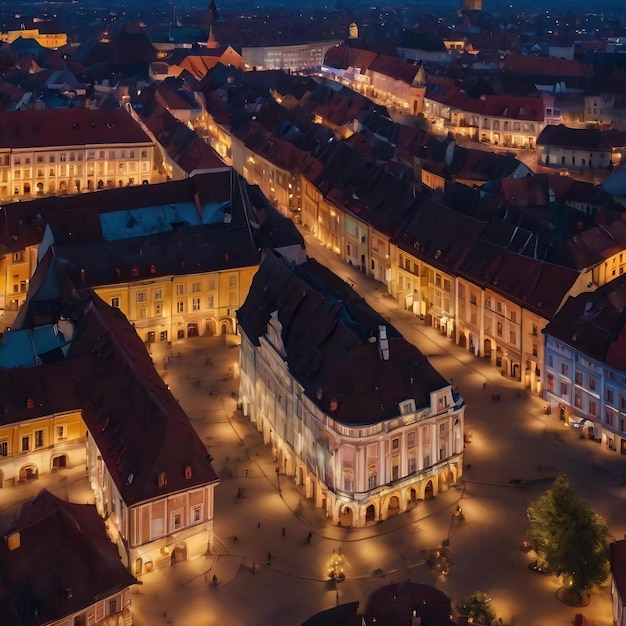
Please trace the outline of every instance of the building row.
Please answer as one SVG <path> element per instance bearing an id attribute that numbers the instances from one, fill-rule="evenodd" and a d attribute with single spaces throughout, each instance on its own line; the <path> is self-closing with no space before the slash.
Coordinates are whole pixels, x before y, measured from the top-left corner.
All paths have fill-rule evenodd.
<path id="1" fill-rule="evenodd" d="M 126 317 L 92 292 L 74 289 L 55 250 L 49 248 L 36 268 L 25 303 L 13 323 L 3 334 L 2 355 L 3 400 L 5 409 L 0 427 L 0 483 L 3 487 L 31 481 L 44 474 L 72 467 L 86 467 L 98 514 L 107 521 L 107 534 L 117 547 L 122 564 L 133 574 L 140 574 L 191 556 L 205 553 L 211 546 L 214 492 L 218 480 L 206 449 L 187 417 L 156 370 L 142 340 Z"/>
<path id="2" fill-rule="evenodd" d="M 500 373 L 518 380 L 538 394 L 545 393 L 545 328 L 569 298 L 596 289 L 623 274 L 626 235 L 619 205 L 592 186 L 557 177 L 535 176 L 505 179 L 486 185 L 491 194 L 441 181 L 440 196 L 417 191 L 413 185 L 368 162 L 351 141 L 330 142 L 319 159 L 303 153 L 296 171 L 287 156 L 297 149 L 267 132 L 261 142 L 259 128 L 233 132 L 225 121 L 209 115 L 210 139 L 250 181 L 262 184 L 281 210 L 296 217 L 313 236 L 349 264 L 380 281 L 399 304 L 478 357 L 488 359 Z M 569 221 L 570 237 L 552 237 L 550 223 L 561 214 Z M 619 423 L 614 420 L 612 440 L 619 436 Z M 297 188 L 297 206 L 288 200 Z M 603 225 L 592 225 L 604 213 Z M 427 157 L 417 156 L 418 162 L 427 163 Z"/>

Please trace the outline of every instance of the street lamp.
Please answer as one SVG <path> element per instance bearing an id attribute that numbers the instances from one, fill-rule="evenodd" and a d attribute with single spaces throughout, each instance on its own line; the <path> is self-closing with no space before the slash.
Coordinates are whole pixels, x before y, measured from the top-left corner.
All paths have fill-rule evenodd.
<path id="1" fill-rule="evenodd" d="M 276 474 L 277 478 L 277 485 L 279 494 L 281 493 L 280 482 L 280 470 L 278 466 L 275 469 Z"/>

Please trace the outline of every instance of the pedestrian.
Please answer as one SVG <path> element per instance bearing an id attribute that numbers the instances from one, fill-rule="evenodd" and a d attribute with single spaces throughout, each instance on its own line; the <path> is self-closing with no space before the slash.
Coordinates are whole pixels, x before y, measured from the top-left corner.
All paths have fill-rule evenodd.
<path id="1" fill-rule="evenodd" d="M 483 384 L 483 390 L 485 390 L 487 385 L 487 384 L 485 381 Z"/>
<path id="2" fill-rule="evenodd" d="M 236 536 L 234 536 L 233 541 L 236 543 L 238 541 L 238 537 Z"/>
<path id="3" fill-rule="evenodd" d="M 284 536 L 286 535 L 286 531 L 285 527 L 282 527 L 282 531 L 281 535 Z"/>
<path id="4" fill-rule="evenodd" d="M 212 578 L 212 582 L 213 586 L 216 586 L 218 581 L 216 574 L 214 574 Z"/>
<path id="5" fill-rule="evenodd" d="M 257 529 L 258 527 L 260 530 L 261 526 L 261 522 L 259 521 L 257 525 Z"/>

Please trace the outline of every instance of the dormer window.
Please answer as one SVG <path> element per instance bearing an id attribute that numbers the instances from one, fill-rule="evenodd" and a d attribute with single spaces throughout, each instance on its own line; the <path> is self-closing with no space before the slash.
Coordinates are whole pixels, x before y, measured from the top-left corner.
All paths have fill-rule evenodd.
<path id="1" fill-rule="evenodd" d="M 156 265 L 152 264 L 150 266 L 150 274 L 156 274 L 157 272 L 157 270 Z"/>
<path id="2" fill-rule="evenodd" d="M 131 276 L 136 277 L 140 276 L 139 275 L 139 269 L 137 266 L 133 266 L 131 269 Z"/>
<path id="3" fill-rule="evenodd" d="M 158 477 L 158 486 L 159 488 L 163 488 L 167 486 L 167 477 L 165 472 L 161 472 Z"/>

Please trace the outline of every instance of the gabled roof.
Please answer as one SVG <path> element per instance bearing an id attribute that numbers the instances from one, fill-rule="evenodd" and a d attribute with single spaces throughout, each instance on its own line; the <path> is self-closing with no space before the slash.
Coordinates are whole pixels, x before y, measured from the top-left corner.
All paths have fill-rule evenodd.
<path id="1" fill-rule="evenodd" d="M 254 345 L 260 345 L 260 338 L 265 335 L 270 318 L 275 313 L 280 324 L 285 361 L 291 374 L 303 386 L 306 396 L 325 413 L 341 423 L 355 425 L 373 424 L 399 416 L 398 402 L 413 398 L 418 409 L 430 406 L 430 392 L 447 387 L 447 382 L 430 364 L 420 351 L 410 344 L 341 279 L 312 259 L 301 265 L 295 265 L 270 251 L 261 263 L 245 302 L 238 311 L 238 321 L 242 330 Z M 388 359 L 383 358 L 378 346 L 379 326 L 384 326 L 388 342 Z"/>
<path id="2" fill-rule="evenodd" d="M 430 77 L 425 97 L 460 111 L 482 115 L 532 122 L 543 122 L 546 102 L 552 97 L 536 96 L 496 95 L 485 94 L 479 98 L 472 98 L 462 91 L 460 86 L 452 78 Z"/>
<path id="3" fill-rule="evenodd" d="M 393 239 L 400 248 L 438 268 L 453 274 L 484 228 L 484 223 L 422 196 L 417 198 L 406 221 L 398 230 Z"/>
<path id="4" fill-rule="evenodd" d="M 259 253 L 250 231 L 244 207 L 246 200 L 238 177 L 227 168 L 183 179 L 155 185 L 144 185 L 59 197 L 50 197 L 6 206 L 6 210 L 0 213 L 0 229 L 11 242 L 16 236 L 16 244 L 22 242 L 22 230 L 35 239 L 34 229 L 41 242 L 45 225 L 49 225 L 59 258 L 63 259 L 73 282 L 77 287 L 94 286 L 169 276 L 254 266 L 259 262 Z"/>
<path id="5" fill-rule="evenodd" d="M 342 43 L 327 50 L 324 60 L 324 65 L 339 69 L 346 69 L 350 67 L 359 68 L 363 71 L 368 68 L 378 55 L 378 53 L 368 50 L 362 49 L 346 43 Z"/>
<path id="6" fill-rule="evenodd" d="M 477 241 L 458 269 L 459 273 L 481 287 L 497 292 L 512 301 L 546 319 L 551 319 L 560 307 L 564 298 L 579 276 L 577 271 L 507 251 L 486 241 Z"/>
<path id="7" fill-rule="evenodd" d="M 122 497 L 129 506 L 161 496 L 217 481 L 208 453 L 183 410 L 157 372 L 143 342 L 121 311 L 110 307 L 94 294 L 87 292 L 93 302 L 79 322 L 66 362 L 70 370 L 85 422 Z M 165 474 L 165 484 L 160 487 L 159 474 Z"/>
<path id="8" fill-rule="evenodd" d="M 528 169 L 515 157 L 496 152 L 489 152 L 477 149 L 469 149 L 455 146 L 455 157 L 449 169 L 450 174 L 461 180 L 474 181 L 478 183 L 489 180 L 500 179 L 509 181 L 514 179 L 509 178 L 521 170 Z M 518 178 L 514 180 L 525 180 Z"/>
<path id="9" fill-rule="evenodd" d="M 151 99 L 148 104 L 141 112 L 141 117 L 148 130 L 152 133 L 171 159 L 189 176 L 198 171 L 215 170 L 222 169 L 226 167 L 223 161 L 214 149 L 185 124 L 179 120 L 173 115 L 155 99 Z"/>
<path id="10" fill-rule="evenodd" d="M 12 537 L 19 545 L 12 550 L 5 541 L 0 541 L 0 588 L 0 604 L 3 608 L 2 623 L 7 626 L 56 622 L 92 605 L 98 601 L 123 590 L 137 582 L 121 562 L 117 548 L 108 538 L 104 523 L 93 505 L 73 504 L 62 500 L 43 489 L 34 500 L 25 503 L 13 527 L 5 530 L 6 534 L 17 533 Z"/>
<path id="11" fill-rule="evenodd" d="M 141 339 L 121 311 L 110 306 L 89 290 L 78 292 L 66 289 L 67 281 L 61 276 L 63 264 L 50 262 L 53 252 L 49 249 L 33 276 L 34 293 L 24 306 L 29 310 L 21 316 L 25 323 L 16 333 L 23 332 L 31 321 L 38 321 L 42 303 L 46 304 L 46 315 L 56 315 L 59 331 L 68 343 L 48 356 L 41 365 L 0 369 L 0 401 L 4 411 L 0 413 L 5 424 L 50 414 L 79 410 L 123 499 L 129 506 L 162 495 L 217 481 L 206 450 L 179 404 L 159 375 Z M 160 487 L 158 477 L 163 472 L 167 478 L 166 484 Z"/>
<path id="12" fill-rule="evenodd" d="M 545 126 L 537 139 L 537 146 L 552 146 L 575 149 L 603 150 L 610 153 L 611 146 L 603 132 L 599 129 L 595 128 L 572 128 L 561 124 L 557 126 L 551 125 Z"/>
<path id="13" fill-rule="evenodd" d="M 384 55 L 378 55 L 370 64 L 368 68 L 369 72 L 375 72 L 405 83 L 411 85 L 420 69 L 421 65 L 405 61 L 397 58 Z"/>
<path id="14" fill-rule="evenodd" d="M 291 219 L 282 215 L 266 197 L 257 185 L 247 185 L 251 215 L 250 219 L 254 238 L 258 245 L 265 249 L 273 248 L 278 249 L 290 246 L 299 246 L 305 250 L 304 239 Z"/>
<path id="15" fill-rule="evenodd" d="M 158 83 L 154 88 L 153 93 L 168 110 L 177 110 L 194 111 L 200 114 L 201 106 L 195 99 L 193 93 L 186 89 L 182 80 L 173 77 L 169 77 Z"/>
<path id="16" fill-rule="evenodd" d="M 608 224 L 593 227 L 567 240 L 566 245 L 577 268 L 582 269 L 590 268 L 602 262 L 609 257 L 622 251 L 626 246 L 626 214 L 622 214 L 620 218 Z"/>
<path id="17" fill-rule="evenodd" d="M 520 178 L 502 178 L 501 183 L 501 188 L 504 202 L 509 205 L 522 207 L 541 206 L 548 206 L 549 202 L 548 186 L 548 182 L 546 178 L 541 176 L 527 176 Z"/>
<path id="18" fill-rule="evenodd" d="M 622 275 L 592 292 L 588 292 L 569 298 L 563 307 L 546 327 L 544 332 L 588 356 L 622 372 L 626 363 L 626 275 Z"/>

